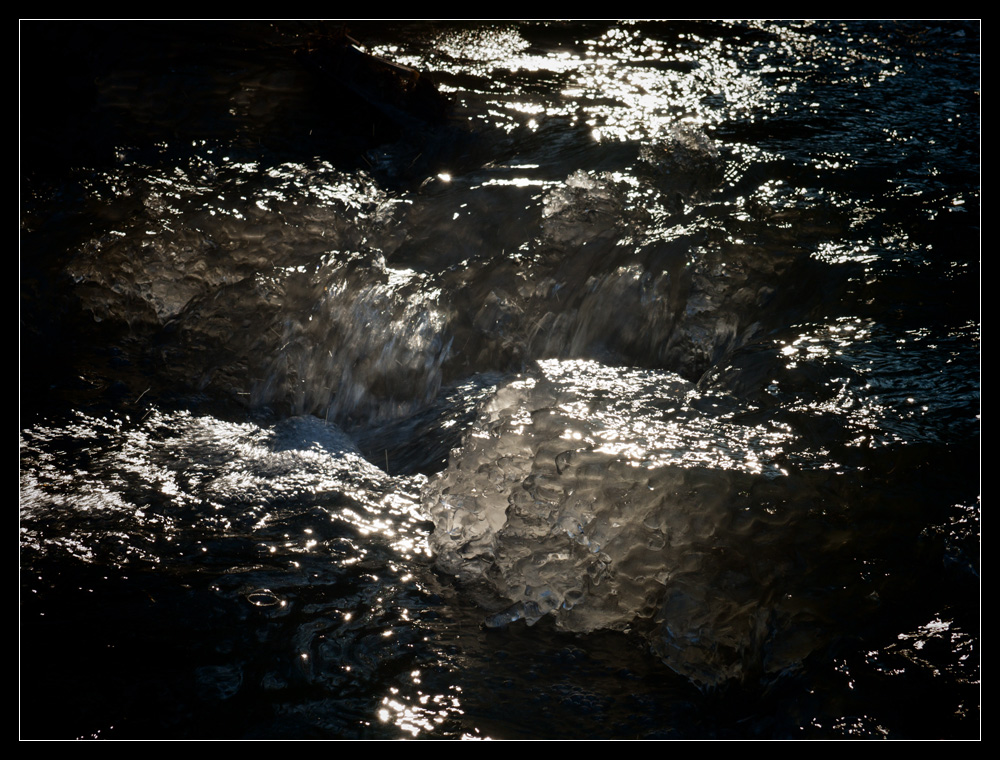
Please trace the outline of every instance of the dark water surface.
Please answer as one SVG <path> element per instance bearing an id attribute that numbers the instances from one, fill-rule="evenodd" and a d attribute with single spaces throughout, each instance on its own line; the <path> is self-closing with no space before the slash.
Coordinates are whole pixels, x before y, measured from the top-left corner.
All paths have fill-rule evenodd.
<path id="1" fill-rule="evenodd" d="M 980 25 L 976 22 L 351 23 L 349 32 L 372 54 L 414 70 L 391 68 L 346 47 L 336 23 L 21 23 L 20 733 L 23 738 L 965 738 L 979 737 Z"/>

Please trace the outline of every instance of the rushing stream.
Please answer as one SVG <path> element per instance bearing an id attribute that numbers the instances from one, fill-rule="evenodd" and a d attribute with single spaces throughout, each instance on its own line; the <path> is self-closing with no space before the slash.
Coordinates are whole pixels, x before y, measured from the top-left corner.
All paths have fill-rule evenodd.
<path id="1" fill-rule="evenodd" d="M 979 665 L 980 597 L 980 25 L 976 22 L 350 23 L 362 55 L 337 24 L 21 22 L 20 452 L 20 735 L 26 738 L 972 738 L 980 734 Z"/>

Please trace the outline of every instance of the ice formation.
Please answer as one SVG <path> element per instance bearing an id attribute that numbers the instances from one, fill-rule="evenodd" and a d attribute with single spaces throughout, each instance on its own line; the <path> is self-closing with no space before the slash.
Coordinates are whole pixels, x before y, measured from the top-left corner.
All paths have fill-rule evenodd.
<path id="1" fill-rule="evenodd" d="M 431 541 L 440 568 L 466 582 L 485 582 L 511 603 L 505 611 L 487 616 L 487 625 L 500 626 L 523 618 L 530 625 L 550 614 L 560 629 L 579 632 L 635 626 L 649 636 L 653 649 L 676 671 L 705 687 L 752 672 L 776 672 L 795 665 L 811 646 L 781 592 L 792 590 L 796 571 L 780 558 L 798 520 L 795 508 L 773 509 L 787 476 L 771 458 L 792 435 L 783 428 L 733 424 L 696 410 L 689 401 L 699 398 L 694 386 L 670 373 L 610 367 L 591 361 L 551 360 L 540 363 L 541 372 L 508 382 L 481 408 L 479 420 L 452 455 L 449 467 L 426 487 L 422 503 L 436 525 Z"/>

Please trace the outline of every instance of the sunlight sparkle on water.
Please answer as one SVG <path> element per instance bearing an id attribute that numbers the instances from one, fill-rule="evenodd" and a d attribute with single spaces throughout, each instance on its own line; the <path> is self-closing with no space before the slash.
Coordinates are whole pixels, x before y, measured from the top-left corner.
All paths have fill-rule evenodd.
<path id="1" fill-rule="evenodd" d="M 417 689 L 414 695 L 404 694 L 400 688 L 391 687 L 389 696 L 384 697 L 377 712 L 378 719 L 384 723 L 391 722 L 414 737 L 424 732 L 432 732 L 448 719 L 455 719 L 464 714 L 458 697 L 444 694 L 428 694 Z M 420 685 L 420 671 L 413 671 L 410 675 L 414 686 Z M 453 687 L 458 692 L 458 687 Z"/>

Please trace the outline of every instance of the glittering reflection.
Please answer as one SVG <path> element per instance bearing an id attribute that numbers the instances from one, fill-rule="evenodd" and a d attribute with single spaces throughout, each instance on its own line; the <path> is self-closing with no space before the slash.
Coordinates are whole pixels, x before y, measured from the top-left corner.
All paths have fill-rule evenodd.
<path id="1" fill-rule="evenodd" d="M 568 51 L 540 51 L 529 43 L 519 31 L 508 26 L 482 24 L 470 28 L 442 30 L 428 39 L 429 49 L 425 54 L 402 53 L 393 46 L 376 46 L 372 51 L 379 55 L 393 57 L 407 65 L 453 75 L 469 86 L 458 88 L 445 82 L 440 86 L 444 92 L 452 93 L 467 111 L 470 119 L 485 119 L 506 131 L 511 131 L 523 122 L 527 122 L 531 130 L 537 129 L 535 119 L 541 116 L 568 116 L 575 119 L 575 109 L 551 103 L 544 104 L 536 98 L 538 80 L 550 77 L 560 77 L 580 67 L 580 57 Z M 482 80 L 482 84 L 501 76 L 507 84 L 504 100 L 493 100 L 493 95 L 479 90 L 476 79 Z M 490 102 L 484 115 L 472 101 L 476 95 L 488 97 Z"/>
<path id="2" fill-rule="evenodd" d="M 724 115 L 765 109 L 772 94 L 759 78 L 741 66 L 719 40 L 710 41 L 693 34 L 678 33 L 672 50 L 662 41 L 648 36 L 640 26 L 622 25 L 613 27 L 598 38 L 587 41 L 587 66 L 575 74 L 574 82 L 563 94 L 583 101 L 589 123 L 605 135 L 621 140 L 641 140 L 665 130 L 681 116 L 702 124 L 720 120 Z M 725 111 L 716 110 L 706 99 L 710 96 L 713 103 L 723 104 Z"/>
<path id="3" fill-rule="evenodd" d="M 446 30 L 430 36 L 429 43 L 433 49 L 456 61 L 454 72 L 464 70 L 459 66 L 474 62 L 494 64 L 499 61 L 517 60 L 519 55 L 528 47 L 528 43 L 517 30 L 507 26 L 493 26 L 484 24 L 468 29 Z M 420 67 L 426 65 L 426 60 L 396 45 L 373 46 L 372 53 L 415 67 Z"/>
<path id="4" fill-rule="evenodd" d="M 392 723 L 411 736 L 416 738 L 423 734 L 431 734 L 448 721 L 459 719 L 464 713 L 460 699 L 462 688 L 454 685 L 450 694 L 430 694 L 421 690 L 421 671 L 415 670 L 409 674 L 410 685 L 405 689 L 392 687 L 382 700 L 377 714 L 379 720 L 385 723 Z"/>
<path id="5" fill-rule="evenodd" d="M 86 283 L 84 306 L 98 318 L 124 318 L 133 323 L 151 318 L 141 307 L 148 306 L 160 323 L 179 315 L 192 300 L 232 285 L 270 266 L 299 265 L 334 248 L 357 240 L 365 219 L 384 218 L 389 202 L 375 184 L 366 178 L 339 172 L 329 162 L 289 163 L 265 167 L 219 155 L 220 148 L 202 146 L 202 154 L 171 168 L 129 165 L 87 178 L 85 191 L 90 201 L 103 207 L 112 227 L 81 246 L 67 270 L 77 282 Z M 283 225 L 272 224 L 275 213 L 284 219 Z"/>
<path id="6" fill-rule="evenodd" d="M 947 615 L 939 615 L 913 631 L 899 634 L 897 643 L 888 648 L 889 653 L 900 656 L 913 666 L 925 670 L 935 677 L 942 678 L 948 677 L 961 679 L 973 683 L 978 683 L 978 663 L 973 640 L 969 632 Z M 935 655 L 940 652 L 950 652 L 950 660 L 943 668 Z"/>
<path id="7" fill-rule="evenodd" d="M 224 548 L 217 540 L 246 535 L 255 537 L 263 556 L 285 557 L 329 551 L 334 525 L 349 526 L 361 536 L 377 536 L 407 559 L 427 552 L 421 534 L 412 532 L 419 521 L 415 499 L 402 481 L 391 479 L 364 459 L 342 431 L 315 418 L 294 418 L 271 429 L 182 413 L 168 414 L 152 410 L 138 426 L 121 419 L 111 422 L 78 414 L 74 425 L 61 428 L 39 426 L 22 432 L 22 540 L 40 550 L 57 543 L 81 559 L 118 563 L 176 561 L 193 552 L 201 554 Z M 314 514 L 305 524 L 290 518 L 310 508 Z M 80 457 L 89 463 L 85 476 L 71 466 Z M 254 591 L 257 606 L 270 591 Z M 53 445 L 70 453 L 56 459 Z M 94 556 L 99 547 L 115 556 Z M 93 533 L 96 518 L 103 527 Z"/>
<path id="8" fill-rule="evenodd" d="M 880 259 L 878 251 L 868 244 L 848 243 L 841 241 L 829 241 L 820 244 L 812 255 L 823 262 L 833 264 L 842 264 L 853 262 L 864 264 L 873 264 Z"/>
<path id="9" fill-rule="evenodd" d="M 402 59 L 406 64 L 468 77 L 470 73 L 488 79 L 503 73 L 508 86 L 503 100 L 491 100 L 489 114 L 500 128 L 508 131 L 521 124 L 534 132 L 545 119 L 564 118 L 570 124 L 586 124 L 597 139 L 642 140 L 657 134 L 684 118 L 703 124 L 717 122 L 737 114 L 767 110 L 773 97 L 760 75 L 744 66 L 737 49 L 694 32 L 668 29 L 666 35 L 651 34 L 642 25 L 626 22 L 608 24 L 602 33 L 569 46 L 548 46 L 545 42 L 532 44 L 515 30 L 486 24 L 467 29 L 441 31 L 432 41 L 433 48 L 425 55 L 410 55 Z M 537 99 L 538 82 L 549 79 L 561 84 L 562 102 L 575 104 L 575 108 Z M 377 54 L 398 57 L 401 50 L 388 46 L 374 49 Z M 455 92 L 468 103 L 470 91 Z"/>
<path id="10" fill-rule="evenodd" d="M 835 466 L 829 451 L 841 445 L 866 449 L 905 441 L 958 440 L 973 433 L 978 422 L 968 404 L 978 398 L 979 388 L 971 369 L 975 359 L 958 346 L 977 342 L 978 327 L 966 324 L 957 328 L 893 332 L 870 320 L 845 316 L 824 324 L 805 325 L 769 346 L 757 345 L 735 353 L 727 367 L 714 368 L 702 385 L 726 390 L 758 409 L 783 410 L 792 428 L 812 439 L 821 428 L 826 442 L 814 441 L 819 456 L 802 451 L 795 458 L 815 461 L 817 466 Z M 959 377 L 946 377 L 951 366 L 965 366 Z M 802 420 L 826 420 L 822 428 L 802 424 Z"/>
<path id="11" fill-rule="evenodd" d="M 694 390 L 681 380 L 655 372 L 622 372 L 621 368 L 603 366 L 596 362 L 576 360 L 547 360 L 539 363 L 545 376 L 572 400 L 559 405 L 575 420 L 562 436 L 595 452 L 630 461 L 635 466 L 652 469 L 666 465 L 686 467 L 709 467 L 761 474 L 766 470 L 774 474 L 781 474 L 773 463 L 777 455 L 792 439 L 789 429 L 782 425 L 764 426 L 733 425 L 692 414 L 687 398 Z M 588 434 L 577 427 L 584 420 Z"/>
<path id="12" fill-rule="evenodd" d="M 522 64 L 521 54 L 528 47 L 528 43 L 517 30 L 506 26 L 502 27 L 479 26 L 477 27 L 438 35 L 432 42 L 445 54 L 456 59 L 494 63 L 498 61 L 504 61 L 513 69 Z"/>

